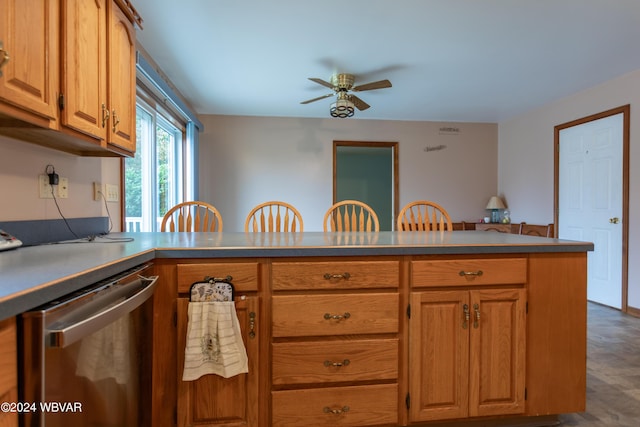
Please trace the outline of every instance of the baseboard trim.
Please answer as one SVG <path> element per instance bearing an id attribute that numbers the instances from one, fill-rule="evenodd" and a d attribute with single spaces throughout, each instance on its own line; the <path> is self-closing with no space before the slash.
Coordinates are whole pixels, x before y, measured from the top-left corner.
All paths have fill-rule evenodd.
<path id="1" fill-rule="evenodd" d="M 557 415 L 547 415 L 545 416 L 526 416 L 491 419 L 463 420 L 417 424 L 411 424 L 415 427 L 500 427 L 543 427 L 556 426 L 561 425 Z"/>
<path id="2" fill-rule="evenodd" d="M 627 308 L 626 313 L 632 316 L 640 318 L 640 308 L 630 307 L 632 306 L 627 306 Z"/>

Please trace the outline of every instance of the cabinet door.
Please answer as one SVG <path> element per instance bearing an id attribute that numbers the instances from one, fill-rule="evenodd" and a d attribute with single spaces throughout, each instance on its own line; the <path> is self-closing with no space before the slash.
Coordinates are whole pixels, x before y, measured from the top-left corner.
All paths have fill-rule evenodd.
<path id="1" fill-rule="evenodd" d="M 411 296 L 411 309 L 409 347 L 411 374 L 409 379 L 410 395 L 410 422 L 458 418 L 463 418 L 468 415 L 469 397 L 468 393 L 469 357 L 469 335 L 470 319 L 468 291 L 433 291 L 431 292 L 414 292 Z"/>
<path id="2" fill-rule="evenodd" d="M 61 112 L 62 124 L 83 133 L 101 140 L 106 140 L 109 109 L 107 105 L 106 86 L 106 0 L 94 0 L 92 1 L 64 1 L 62 11 L 62 94 L 64 98 L 64 106 Z"/>
<path id="3" fill-rule="evenodd" d="M 257 426 L 259 409 L 258 400 L 258 391 L 259 365 L 258 361 L 259 337 L 258 330 L 259 326 L 258 297 L 247 297 L 245 300 L 236 300 L 236 309 L 242 332 L 243 338 L 249 361 L 249 373 L 226 378 L 214 375 L 205 375 L 194 381 L 181 381 L 184 364 L 184 354 L 188 319 L 187 312 L 189 303 L 187 298 L 179 298 L 177 306 L 178 348 L 178 401 L 177 405 L 178 419 L 178 426 L 215 426 L 236 427 Z"/>
<path id="4" fill-rule="evenodd" d="M 470 290 L 471 325 L 470 330 L 470 416 L 484 416 L 523 413 L 525 408 L 524 402 L 525 380 L 525 363 L 526 359 L 525 346 L 526 339 L 525 314 L 526 291 L 521 289 Z"/>
<path id="5" fill-rule="evenodd" d="M 12 317 L 0 322 L 0 342 L 2 345 L 0 348 L 0 402 L 18 402 L 17 355 L 17 335 L 15 318 Z M 0 427 L 18 427 L 18 412 L 0 412 Z"/>
<path id="6" fill-rule="evenodd" d="M 108 88 L 109 92 L 108 105 L 110 112 L 108 139 L 108 143 L 119 147 L 131 152 L 135 151 L 136 146 L 135 127 L 135 119 L 136 115 L 135 106 L 136 81 L 135 66 L 135 34 L 133 25 L 121 10 L 114 2 L 110 2 L 109 23 L 108 27 L 109 83 Z"/>
<path id="7" fill-rule="evenodd" d="M 58 90 L 58 31 L 59 25 L 58 2 L 54 0 L 0 0 L 0 42 L 9 59 L 2 69 L 3 75 L 0 79 L 0 100 L 45 118 L 56 119 L 56 94 Z"/>

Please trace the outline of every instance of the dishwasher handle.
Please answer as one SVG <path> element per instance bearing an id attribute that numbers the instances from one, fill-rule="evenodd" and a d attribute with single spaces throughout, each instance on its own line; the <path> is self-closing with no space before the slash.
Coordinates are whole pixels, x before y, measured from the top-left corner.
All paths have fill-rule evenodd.
<path id="1" fill-rule="evenodd" d="M 153 276 L 146 278 L 139 278 L 132 282 L 127 284 L 127 287 L 139 288 L 139 282 L 143 282 L 146 284 L 136 292 L 114 305 L 108 306 L 108 308 L 76 322 L 59 329 L 48 329 L 47 332 L 49 339 L 48 346 L 56 348 L 64 348 L 93 333 L 114 322 L 121 317 L 133 311 L 149 299 L 153 294 L 157 284 L 158 276 Z"/>

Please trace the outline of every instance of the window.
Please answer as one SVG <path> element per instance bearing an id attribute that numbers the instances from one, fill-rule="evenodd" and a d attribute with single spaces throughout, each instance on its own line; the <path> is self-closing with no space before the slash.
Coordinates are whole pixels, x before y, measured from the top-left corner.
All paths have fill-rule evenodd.
<path id="1" fill-rule="evenodd" d="M 163 216 L 172 206 L 185 200 L 194 200 L 193 187 L 184 183 L 193 180 L 193 157 L 187 154 L 192 152 L 185 127 L 161 107 L 144 101 L 139 98 L 136 115 L 136 157 L 126 159 L 124 168 L 125 180 L 125 213 L 126 231 L 159 231 Z"/>
<path id="2" fill-rule="evenodd" d="M 137 52 L 136 58 L 137 64 L 136 153 L 135 157 L 125 159 L 123 170 L 124 176 L 124 230 L 134 232 L 159 231 L 163 217 L 168 210 L 175 205 L 184 201 L 197 200 L 197 172 L 195 159 L 198 147 L 198 136 L 203 127 L 197 117 L 178 95 L 173 88 L 141 52 Z"/>

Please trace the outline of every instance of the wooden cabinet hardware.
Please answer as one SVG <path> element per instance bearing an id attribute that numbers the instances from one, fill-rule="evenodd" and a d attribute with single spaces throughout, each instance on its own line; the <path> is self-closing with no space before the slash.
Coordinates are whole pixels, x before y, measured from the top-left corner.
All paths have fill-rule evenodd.
<path id="1" fill-rule="evenodd" d="M 345 312 L 345 313 L 341 315 L 339 314 L 333 315 L 329 313 L 325 313 L 323 317 L 324 317 L 325 320 L 344 320 L 348 319 L 352 316 L 349 312 Z"/>
<path id="2" fill-rule="evenodd" d="M 336 279 L 342 279 L 346 280 L 350 278 L 351 277 L 350 273 L 346 272 L 342 274 L 335 274 L 325 273 L 323 277 L 327 280 Z"/>

